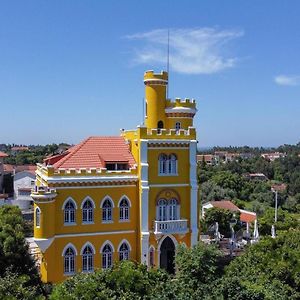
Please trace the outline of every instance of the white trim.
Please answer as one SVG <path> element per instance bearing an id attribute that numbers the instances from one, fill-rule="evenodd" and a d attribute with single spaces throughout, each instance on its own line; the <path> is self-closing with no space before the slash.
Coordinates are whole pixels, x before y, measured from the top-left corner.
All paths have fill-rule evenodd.
<path id="1" fill-rule="evenodd" d="M 193 246 L 197 243 L 198 239 L 198 192 L 197 171 L 196 155 L 197 153 L 197 141 L 195 140 L 191 140 L 190 143 L 190 153 L 189 157 L 190 163 L 190 183 L 191 187 L 190 194 L 190 218 L 191 240 L 191 246 Z"/>
<path id="2" fill-rule="evenodd" d="M 182 135 L 187 138 L 185 139 L 166 139 L 168 138 L 164 139 L 150 139 L 149 142 L 151 144 L 157 144 L 164 143 L 162 144 L 169 143 L 186 144 L 188 144 L 190 142 L 189 137 L 188 135 Z M 174 131 L 175 133 L 175 128 Z M 151 134 L 150 135 L 151 137 Z"/>
<path id="3" fill-rule="evenodd" d="M 180 106 L 178 107 L 169 107 L 165 109 L 165 113 L 187 113 L 196 114 L 197 110 L 198 109 L 187 107 Z"/>
<path id="4" fill-rule="evenodd" d="M 46 201 L 48 200 L 42 201 L 38 201 L 34 199 L 34 203 L 38 204 L 36 203 L 41 204 L 46 204 L 55 202 L 55 200 Z"/>
<path id="5" fill-rule="evenodd" d="M 112 204 L 112 208 L 115 208 L 114 202 L 112 198 L 108 195 L 107 195 L 101 200 L 100 204 L 100 208 L 103 208 L 103 205 L 106 199 L 110 200 L 111 204 Z"/>
<path id="6" fill-rule="evenodd" d="M 84 233 L 77 233 L 71 234 L 73 233 L 67 234 L 59 234 L 54 236 L 54 238 L 58 238 L 73 237 L 91 236 L 111 235 L 118 234 L 129 234 L 137 232 L 134 230 L 126 230 L 124 231 L 112 231 L 102 232 L 104 231 L 99 232 L 95 232 L 89 233 L 90 232 Z"/>
<path id="7" fill-rule="evenodd" d="M 86 247 L 89 246 L 92 248 L 94 256 L 96 253 L 95 248 L 93 244 L 91 242 L 87 241 L 81 248 L 80 255 L 83 255 L 83 252 Z"/>
<path id="8" fill-rule="evenodd" d="M 86 196 L 82 201 L 80 208 L 83 209 L 83 206 L 86 201 L 89 200 L 91 201 L 94 209 L 96 208 L 94 200 L 93 201 L 92 197 L 88 196 Z"/>
<path id="9" fill-rule="evenodd" d="M 155 187 L 187 187 L 191 185 L 187 183 L 188 184 L 150 184 L 149 186 L 150 188 Z"/>
<path id="10" fill-rule="evenodd" d="M 169 149 L 182 150 L 186 150 L 190 148 L 188 147 L 177 147 L 173 146 L 175 147 L 169 146 L 163 146 L 161 147 L 148 147 L 148 149 L 153 150 Z"/>
<path id="11" fill-rule="evenodd" d="M 114 176 L 74 176 L 76 177 L 68 176 L 47 176 L 42 173 L 39 171 L 37 171 L 37 175 L 49 183 L 75 183 L 98 182 L 102 182 L 123 181 L 133 180 L 137 181 L 138 180 L 138 176 L 134 175 Z M 54 197 L 56 196 L 52 196 L 50 197 Z"/>
<path id="12" fill-rule="evenodd" d="M 111 241 L 107 240 L 102 244 L 102 246 L 100 248 L 100 252 L 102 255 L 103 252 L 103 248 L 107 245 L 105 244 L 109 244 L 112 250 L 112 252 L 116 252 L 115 251 L 114 247 Z"/>
<path id="13" fill-rule="evenodd" d="M 71 197 L 70 196 L 68 197 L 67 198 L 64 202 L 62 206 L 62 210 L 66 209 L 65 208 L 65 205 L 69 202 L 67 201 L 72 201 L 75 207 L 75 209 L 78 209 L 76 201 Z"/>
<path id="14" fill-rule="evenodd" d="M 183 116 L 177 117 L 173 117 L 167 116 L 167 118 L 181 119 L 193 119 L 193 117 L 181 117 Z"/>
<path id="15" fill-rule="evenodd" d="M 62 256 L 64 256 L 65 252 L 69 247 L 73 249 L 75 253 L 75 255 L 79 255 L 78 254 L 76 247 L 71 243 L 68 243 L 64 248 L 62 252 Z"/>
<path id="16" fill-rule="evenodd" d="M 40 228 L 41 222 L 41 210 L 39 206 L 36 206 L 35 210 L 34 211 L 34 225 L 36 228 Z M 37 221 L 36 223 L 37 220 L 35 219 L 37 219 L 36 214 L 37 216 L 37 209 L 39 212 L 39 225 L 36 225 Z"/>
<path id="17" fill-rule="evenodd" d="M 129 207 L 133 206 L 131 204 L 131 202 L 129 198 L 127 198 L 129 197 L 124 194 L 123 197 L 122 195 L 118 202 L 118 207 L 120 207 L 120 203 L 124 197 L 128 202 L 129 204 Z"/>
<path id="18" fill-rule="evenodd" d="M 48 239 L 40 238 L 42 239 L 36 238 L 34 238 L 34 240 L 38 246 L 42 253 L 44 253 L 51 245 L 54 240 L 53 236 L 52 238 L 46 238 Z"/>
<path id="19" fill-rule="evenodd" d="M 121 186 L 122 188 L 125 187 L 136 187 L 136 185 L 134 184 L 132 185 L 120 185 L 122 186 L 118 185 L 104 186 L 77 186 L 71 187 L 73 186 L 63 187 L 55 187 L 56 190 L 74 189 L 85 189 L 108 188 L 118 188 L 118 190 Z M 48 204 L 48 201 L 47 202 Z"/>
<path id="20" fill-rule="evenodd" d="M 120 250 L 120 248 L 123 243 L 126 243 L 129 249 L 129 251 L 133 251 L 132 250 L 130 243 L 129 244 L 128 240 L 124 239 L 119 243 L 117 250 L 118 248 L 118 253 Z"/>

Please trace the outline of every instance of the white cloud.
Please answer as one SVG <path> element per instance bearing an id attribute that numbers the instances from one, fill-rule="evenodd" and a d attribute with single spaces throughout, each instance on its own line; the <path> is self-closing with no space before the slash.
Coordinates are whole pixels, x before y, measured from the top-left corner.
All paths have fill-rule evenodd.
<path id="1" fill-rule="evenodd" d="M 180 73 L 195 74 L 207 74 L 216 73 L 228 68 L 234 67 L 238 59 L 235 57 L 226 57 L 224 53 L 226 49 L 225 45 L 230 41 L 244 35 L 243 31 L 239 30 L 219 30 L 212 28 L 198 28 L 194 29 L 174 29 L 170 30 L 170 36 L 169 40 L 170 50 L 170 68 L 175 71 Z M 134 61 L 139 64 L 157 64 L 166 66 L 167 57 L 168 29 L 159 29 L 147 32 L 130 35 L 125 37 L 131 40 L 141 41 L 143 43 L 141 47 L 136 49 L 136 56 Z"/>
<path id="2" fill-rule="evenodd" d="M 275 77 L 274 80 L 278 85 L 292 86 L 296 86 L 300 85 L 300 76 L 296 75 L 288 75 L 290 76 L 284 75 L 279 75 Z"/>

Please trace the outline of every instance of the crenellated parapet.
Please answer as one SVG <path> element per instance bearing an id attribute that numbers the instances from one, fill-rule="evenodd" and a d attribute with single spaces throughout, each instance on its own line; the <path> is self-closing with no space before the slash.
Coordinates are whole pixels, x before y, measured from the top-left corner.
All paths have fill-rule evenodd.
<path id="1" fill-rule="evenodd" d="M 187 130 L 183 129 L 175 130 L 177 129 L 151 129 L 144 127 L 140 126 L 142 127 L 138 127 L 138 134 L 140 139 L 164 139 L 168 140 L 172 139 L 177 140 L 183 139 L 181 140 L 192 140 L 196 139 L 196 129 L 193 127 L 189 127 Z"/>

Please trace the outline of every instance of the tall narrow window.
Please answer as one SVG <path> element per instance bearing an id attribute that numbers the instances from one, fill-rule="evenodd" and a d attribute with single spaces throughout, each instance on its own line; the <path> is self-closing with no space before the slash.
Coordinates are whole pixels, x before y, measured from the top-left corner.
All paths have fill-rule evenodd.
<path id="1" fill-rule="evenodd" d="M 124 260 L 128 260 L 129 258 L 129 254 L 130 252 L 128 244 L 124 242 L 124 244 L 123 242 L 119 249 L 119 259 L 120 261 Z"/>
<path id="2" fill-rule="evenodd" d="M 82 216 L 82 221 L 85 222 L 93 222 L 93 205 L 91 201 L 90 200 L 86 200 L 84 203 L 82 209 L 83 207 Z"/>
<path id="3" fill-rule="evenodd" d="M 40 216 L 41 212 L 40 208 L 37 207 L 35 211 L 36 222 L 35 226 L 36 224 L 36 227 L 40 227 Z"/>
<path id="4" fill-rule="evenodd" d="M 64 273 L 67 274 L 71 274 L 75 272 L 75 251 L 70 247 L 68 248 L 67 248 L 64 254 Z"/>
<path id="5" fill-rule="evenodd" d="M 149 263 L 152 268 L 154 265 L 154 249 L 151 245 L 149 252 Z"/>
<path id="6" fill-rule="evenodd" d="M 167 220 L 167 204 L 166 200 L 162 199 L 161 198 L 158 202 L 158 219 L 159 221 L 163 221 Z"/>
<path id="7" fill-rule="evenodd" d="M 125 198 L 123 198 L 120 203 L 119 214 L 120 212 L 119 219 L 122 220 L 129 220 L 129 204 L 127 199 Z"/>
<path id="8" fill-rule="evenodd" d="M 168 163 L 167 155 L 163 154 L 160 154 L 158 160 L 159 158 L 159 174 L 166 174 L 167 172 L 167 161 Z"/>
<path id="9" fill-rule="evenodd" d="M 168 169 L 170 175 L 171 174 L 177 174 L 177 158 L 175 154 L 171 154 L 169 157 L 169 161 L 168 159 L 169 165 L 168 163 L 169 171 Z"/>
<path id="10" fill-rule="evenodd" d="M 112 221 L 112 204 L 110 200 L 108 199 L 106 199 L 103 204 L 102 207 L 102 220 L 103 222 Z"/>
<path id="11" fill-rule="evenodd" d="M 93 271 L 93 251 L 91 247 L 90 246 L 86 246 L 83 251 L 82 256 L 82 269 L 84 272 L 88 272 Z"/>
<path id="12" fill-rule="evenodd" d="M 113 252 L 111 246 L 108 244 L 106 244 L 103 249 L 102 254 L 102 268 L 105 269 L 110 268 L 112 265 L 112 254 Z"/>
<path id="13" fill-rule="evenodd" d="M 159 133 L 162 131 L 160 130 L 164 128 L 164 126 L 163 121 L 159 120 L 161 121 L 158 121 L 157 126 L 157 132 Z"/>
<path id="14" fill-rule="evenodd" d="M 169 220 L 177 220 L 177 201 L 176 199 L 173 199 L 169 200 L 168 206 L 169 210 Z"/>
<path id="15" fill-rule="evenodd" d="M 180 122 L 176 122 L 175 125 L 176 132 L 178 132 L 181 128 L 181 123 Z"/>
<path id="16" fill-rule="evenodd" d="M 64 211 L 64 223 L 71 224 L 71 223 L 75 223 L 75 207 L 74 203 L 70 200 L 65 204 Z"/>

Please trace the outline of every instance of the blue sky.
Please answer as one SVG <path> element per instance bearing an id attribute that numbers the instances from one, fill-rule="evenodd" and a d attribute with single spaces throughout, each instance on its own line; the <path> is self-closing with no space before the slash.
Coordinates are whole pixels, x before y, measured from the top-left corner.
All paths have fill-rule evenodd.
<path id="1" fill-rule="evenodd" d="M 0 1 L 0 106 L 2 129 L 0 133 L 0 143 L 41 143 L 64 142 L 75 143 L 90 135 L 119 135 L 119 128 L 134 129 L 142 120 L 142 103 L 144 94 L 143 75 L 145 70 L 152 69 L 159 71 L 166 68 L 166 51 L 167 29 L 170 28 L 170 97 L 193 98 L 197 99 L 198 111 L 195 121 L 200 146 L 227 145 L 274 146 L 286 143 L 296 143 L 300 141 L 300 33 L 300 1 L 229 1 L 155 1 L 83 1 L 70 0 L 58 1 Z"/>

